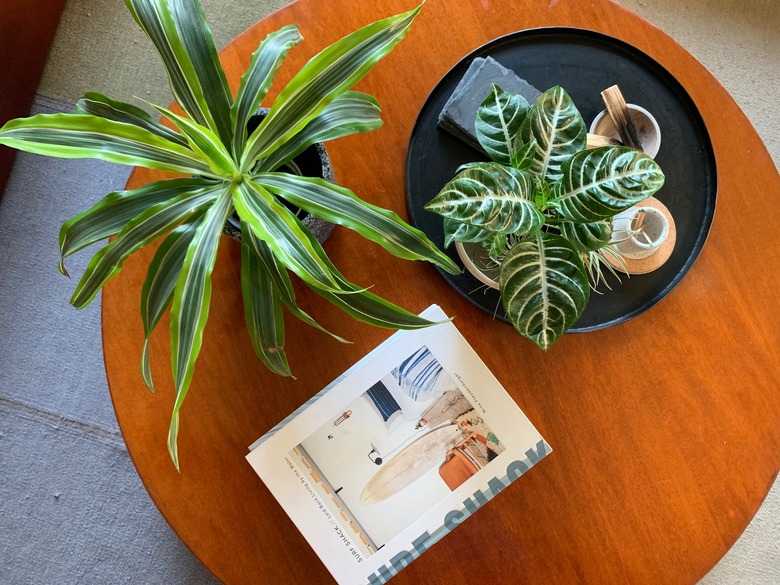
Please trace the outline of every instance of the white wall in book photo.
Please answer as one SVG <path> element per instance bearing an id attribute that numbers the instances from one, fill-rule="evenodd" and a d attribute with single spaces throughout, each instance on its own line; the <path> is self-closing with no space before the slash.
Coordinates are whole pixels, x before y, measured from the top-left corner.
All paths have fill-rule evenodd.
<path id="1" fill-rule="evenodd" d="M 422 346 L 415 351 L 303 441 L 290 455 L 314 472 L 312 483 L 342 522 L 360 535 L 351 535 L 355 541 L 363 540 L 363 554 L 370 555 L 451 494 L 455 487 L 505 448 L 460 390 L 456 383 L 426 346 Z M 453 455 L 457 450 L 462 460 L 445 464 Z"/>

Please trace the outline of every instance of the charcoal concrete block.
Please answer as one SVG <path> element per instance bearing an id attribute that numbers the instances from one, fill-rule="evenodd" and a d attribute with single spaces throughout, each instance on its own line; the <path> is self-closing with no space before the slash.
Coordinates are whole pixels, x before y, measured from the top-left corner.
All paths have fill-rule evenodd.
<path id="1" fill-rule="evenodd" d="M 508 92 L 519 94 L 525 98 L 530 104 L 534 103 L 541 92 L 516 75 L 491 57 L 474 59 L 439 115 L 439 127 L 478 150 L 483 151 L 476 137 L 475 119 L 478 108 L 489 94 L 493 84 Z"/>

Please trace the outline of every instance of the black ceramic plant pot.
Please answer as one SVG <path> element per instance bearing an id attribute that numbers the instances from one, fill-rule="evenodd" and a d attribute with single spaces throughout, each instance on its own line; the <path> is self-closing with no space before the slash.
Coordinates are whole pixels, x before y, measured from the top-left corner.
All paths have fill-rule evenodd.
<path id="1" fill-rule="evenodd" d="M 298 173 L 302 176 L 320 178 L 332 183 L 337 184 L 332 165 L 323 143 L 315 143 L 293 159 L 294 167 L 283 167 L 277 170 Z M 324 242 L 332 232 L 335 225 L 319 218 L 291 204 L 284 199 L 278 198 L 282 203 L 298 217 L 320 243 Z M 241 241 L 241 230 L 239 217 L 235 213 L 228 219 L 223 232 L 237 241 Z M 247 126 L 249 133 L 253 132 L 264 118 L 268 111 L 268 108 L 261 108 L 257 113 L 249 119 Z"/>

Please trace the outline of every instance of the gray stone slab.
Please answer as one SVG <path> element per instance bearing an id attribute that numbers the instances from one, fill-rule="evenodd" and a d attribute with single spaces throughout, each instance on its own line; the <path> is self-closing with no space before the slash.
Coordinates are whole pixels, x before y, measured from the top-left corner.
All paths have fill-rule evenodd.
<path id="1" fill-rule="evenodd" d="M 494 83 L 505 91 L 522 95 L 532 105 L 542 93 L 495 60 L 489 56 L 485 58 L 479 57 L 473 60 L 466 72 L 441 111 L 438 123 L 439 127 L 476 149 L 484 153 L 476 137 L 475 122 L 476 113 L 479 107 L 489 94 Z"/>

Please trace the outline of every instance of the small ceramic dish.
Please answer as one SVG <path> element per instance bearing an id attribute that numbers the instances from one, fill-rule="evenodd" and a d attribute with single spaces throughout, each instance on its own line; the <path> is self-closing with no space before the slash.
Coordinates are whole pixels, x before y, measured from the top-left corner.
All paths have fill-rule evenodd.
<path id="1" fill-rule="evenodd" d="M 661 130 L 656 120 L 650 112 L 640 106 L 633 104 L 627 104 L 631 120 L 636 128 L 643 152 L 652 158 L 656 156 L 660 148 L 661 142 Z M 590 127 L 590 133 L 605 136 L 616 139 L 620 139 L 619 134 L 612 120 L 606 110 L 602 110 L 593 121 Z"/>
<path id="2" fill-rule="evenodd" d="M 469 243 L 455 242 L 455 246 L 458 254 L 465 267 L 477 280 L 491 288 L 498 290 L 500 286 L 498 282 L 500 270 L 500 266 L 489 259 L 481 244 L 477 243 Z"/>

